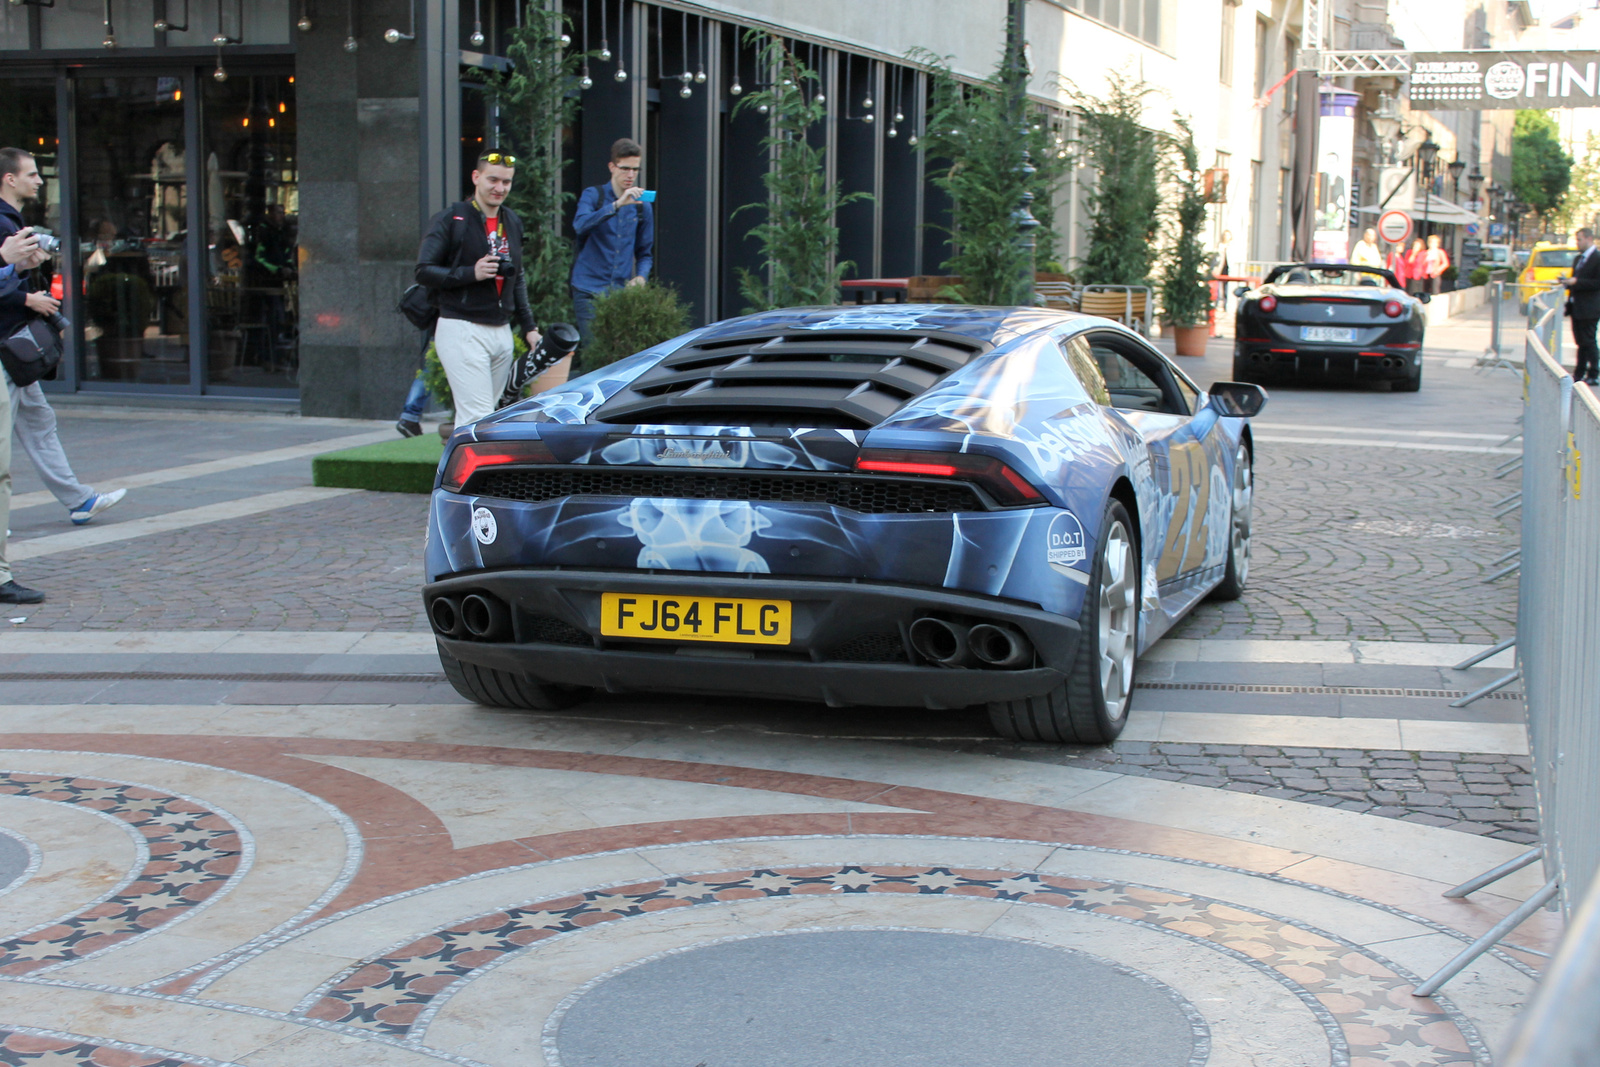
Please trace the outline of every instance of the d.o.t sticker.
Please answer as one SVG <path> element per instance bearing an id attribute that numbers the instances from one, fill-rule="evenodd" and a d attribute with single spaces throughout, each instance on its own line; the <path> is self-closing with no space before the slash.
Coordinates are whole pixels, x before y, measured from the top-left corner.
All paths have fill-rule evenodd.
<path id="1" fill-rule="evenodd" d="M 492 544 L 497 538 L 497 523 L 494 515 L 489 509 L 481 506 L 474 509 L 471 522 L 473 532 L 477 540 L 484 545 Z"/>
<path id="2" fill-rule="evenodd" d="M 1078 519 L 1069 512 L 1063 512 L 1055 517 L 1048 529 L 1047 560 L 1050 565 L 1066 566 L 1086 560 L 1086 548 L 1083 529 Z"/>

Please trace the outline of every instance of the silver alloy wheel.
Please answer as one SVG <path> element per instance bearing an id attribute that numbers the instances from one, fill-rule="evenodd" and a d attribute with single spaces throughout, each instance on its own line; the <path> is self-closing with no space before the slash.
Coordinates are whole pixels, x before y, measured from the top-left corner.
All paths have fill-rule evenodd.
<path id="1" fill-rule="evenodd" d="M 1251 516 L 1253 497 L 1253 474 L 1249 450 L 1241 445 L 1236 457 L 1232 502 L 1230 545 L 1234 575 L 1242 588 L 1248 575 L 1251 543 Z"/>
<path id="2" fill-rule="evenodd" d="M 1137 577 L 1132 546 L 1128 532 L 1120 521 L 1115 521 L 1108 530 L 1102 552 L 1098 622 L 1100 688 L 1107 720 L 1118 722 L 1126 713 L 1137 645 Z"/>

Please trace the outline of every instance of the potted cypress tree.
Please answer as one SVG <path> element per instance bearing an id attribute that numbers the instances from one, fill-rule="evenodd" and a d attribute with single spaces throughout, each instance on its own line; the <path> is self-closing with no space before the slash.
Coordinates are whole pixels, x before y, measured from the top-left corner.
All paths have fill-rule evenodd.
<path id="1" fill-rule="evenodd" d="M 1181 356 L 1203 356 L 1205 352 L 1210 293 L 1206 258 L 1200 236 L 1205 223 L 1206 205 L 1202 189 L 1197 150 L 1190 121 L 1181 116 L 1175 116 L 1177 134 L 1169 139 L 1174 157 L 1172 164 L 1172 187 L 1175 193 L 1169 212 L 1174 229 L 1171 242 L 1167 249 L 1160 282 L 1160 291 L 1164 320 L 1173 329 L 1176 353 Z"/>

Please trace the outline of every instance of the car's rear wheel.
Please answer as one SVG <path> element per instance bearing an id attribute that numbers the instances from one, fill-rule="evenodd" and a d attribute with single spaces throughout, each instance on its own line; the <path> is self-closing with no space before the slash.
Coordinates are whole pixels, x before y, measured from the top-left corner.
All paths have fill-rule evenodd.
<path id="1" fill-rule="evenodd" d="M 1224 578 L 1212 592 L 1212 598 L 1219 600 L 1234 600 L 1242 596 L 1248 576 L 1251 542 L 1251 528 L 1253 497 L 1253 470 L 1250 449 L 1241 442 L 1236 456 L 1232 492 L 1228 555 Z"/>
<path id="2" fill-rule="evenodd" d="M 440 647 L 438 653 L 446 678 L 457 692 L 468 699 L 484 705 L 531 710 L 556 710 L 572 706 L 585 698 L 590 691 L 587 687 L 554 685 L 528 675 L 489 668 L 461 661 Z"/>
<path id="3" fill-rule="evenodd" d="M 1092 745 L 1112 743 L 1126 725 L 1136 667 L 1140 578 L 1138 554 L 1128 513 L 1121 503 L 1113 499 L 1107 504 L 1101 525 L 1098 552 L 1080 615 L 1080 639 L 1070 676 L 1048 694 L 1017 700 L 991 702 L 988 706 L 991 724 L 1001 736 L 1018 740 Z"/>

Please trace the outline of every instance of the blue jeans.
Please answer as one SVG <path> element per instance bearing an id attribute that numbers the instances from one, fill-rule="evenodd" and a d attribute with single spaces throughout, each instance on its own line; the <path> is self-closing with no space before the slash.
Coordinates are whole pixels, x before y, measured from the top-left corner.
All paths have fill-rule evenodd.
<path id="1" fill-rule="evenodd" d="M 422 377 L 418 376 L 412 382 L 400 418 L 407 421 L 420 422 L 427 407 L 429 399 L 429 394 Z"/>
<path id="2" fill-rule="evenodd" d="M 572 296 L 576 325 L 579 331 L 581 344 L 586 347 L 592 343 L 592 336 L 590 327 L 594 318 L 594 299 L 596 294 L 585 293 L 573 287 Z"/>

